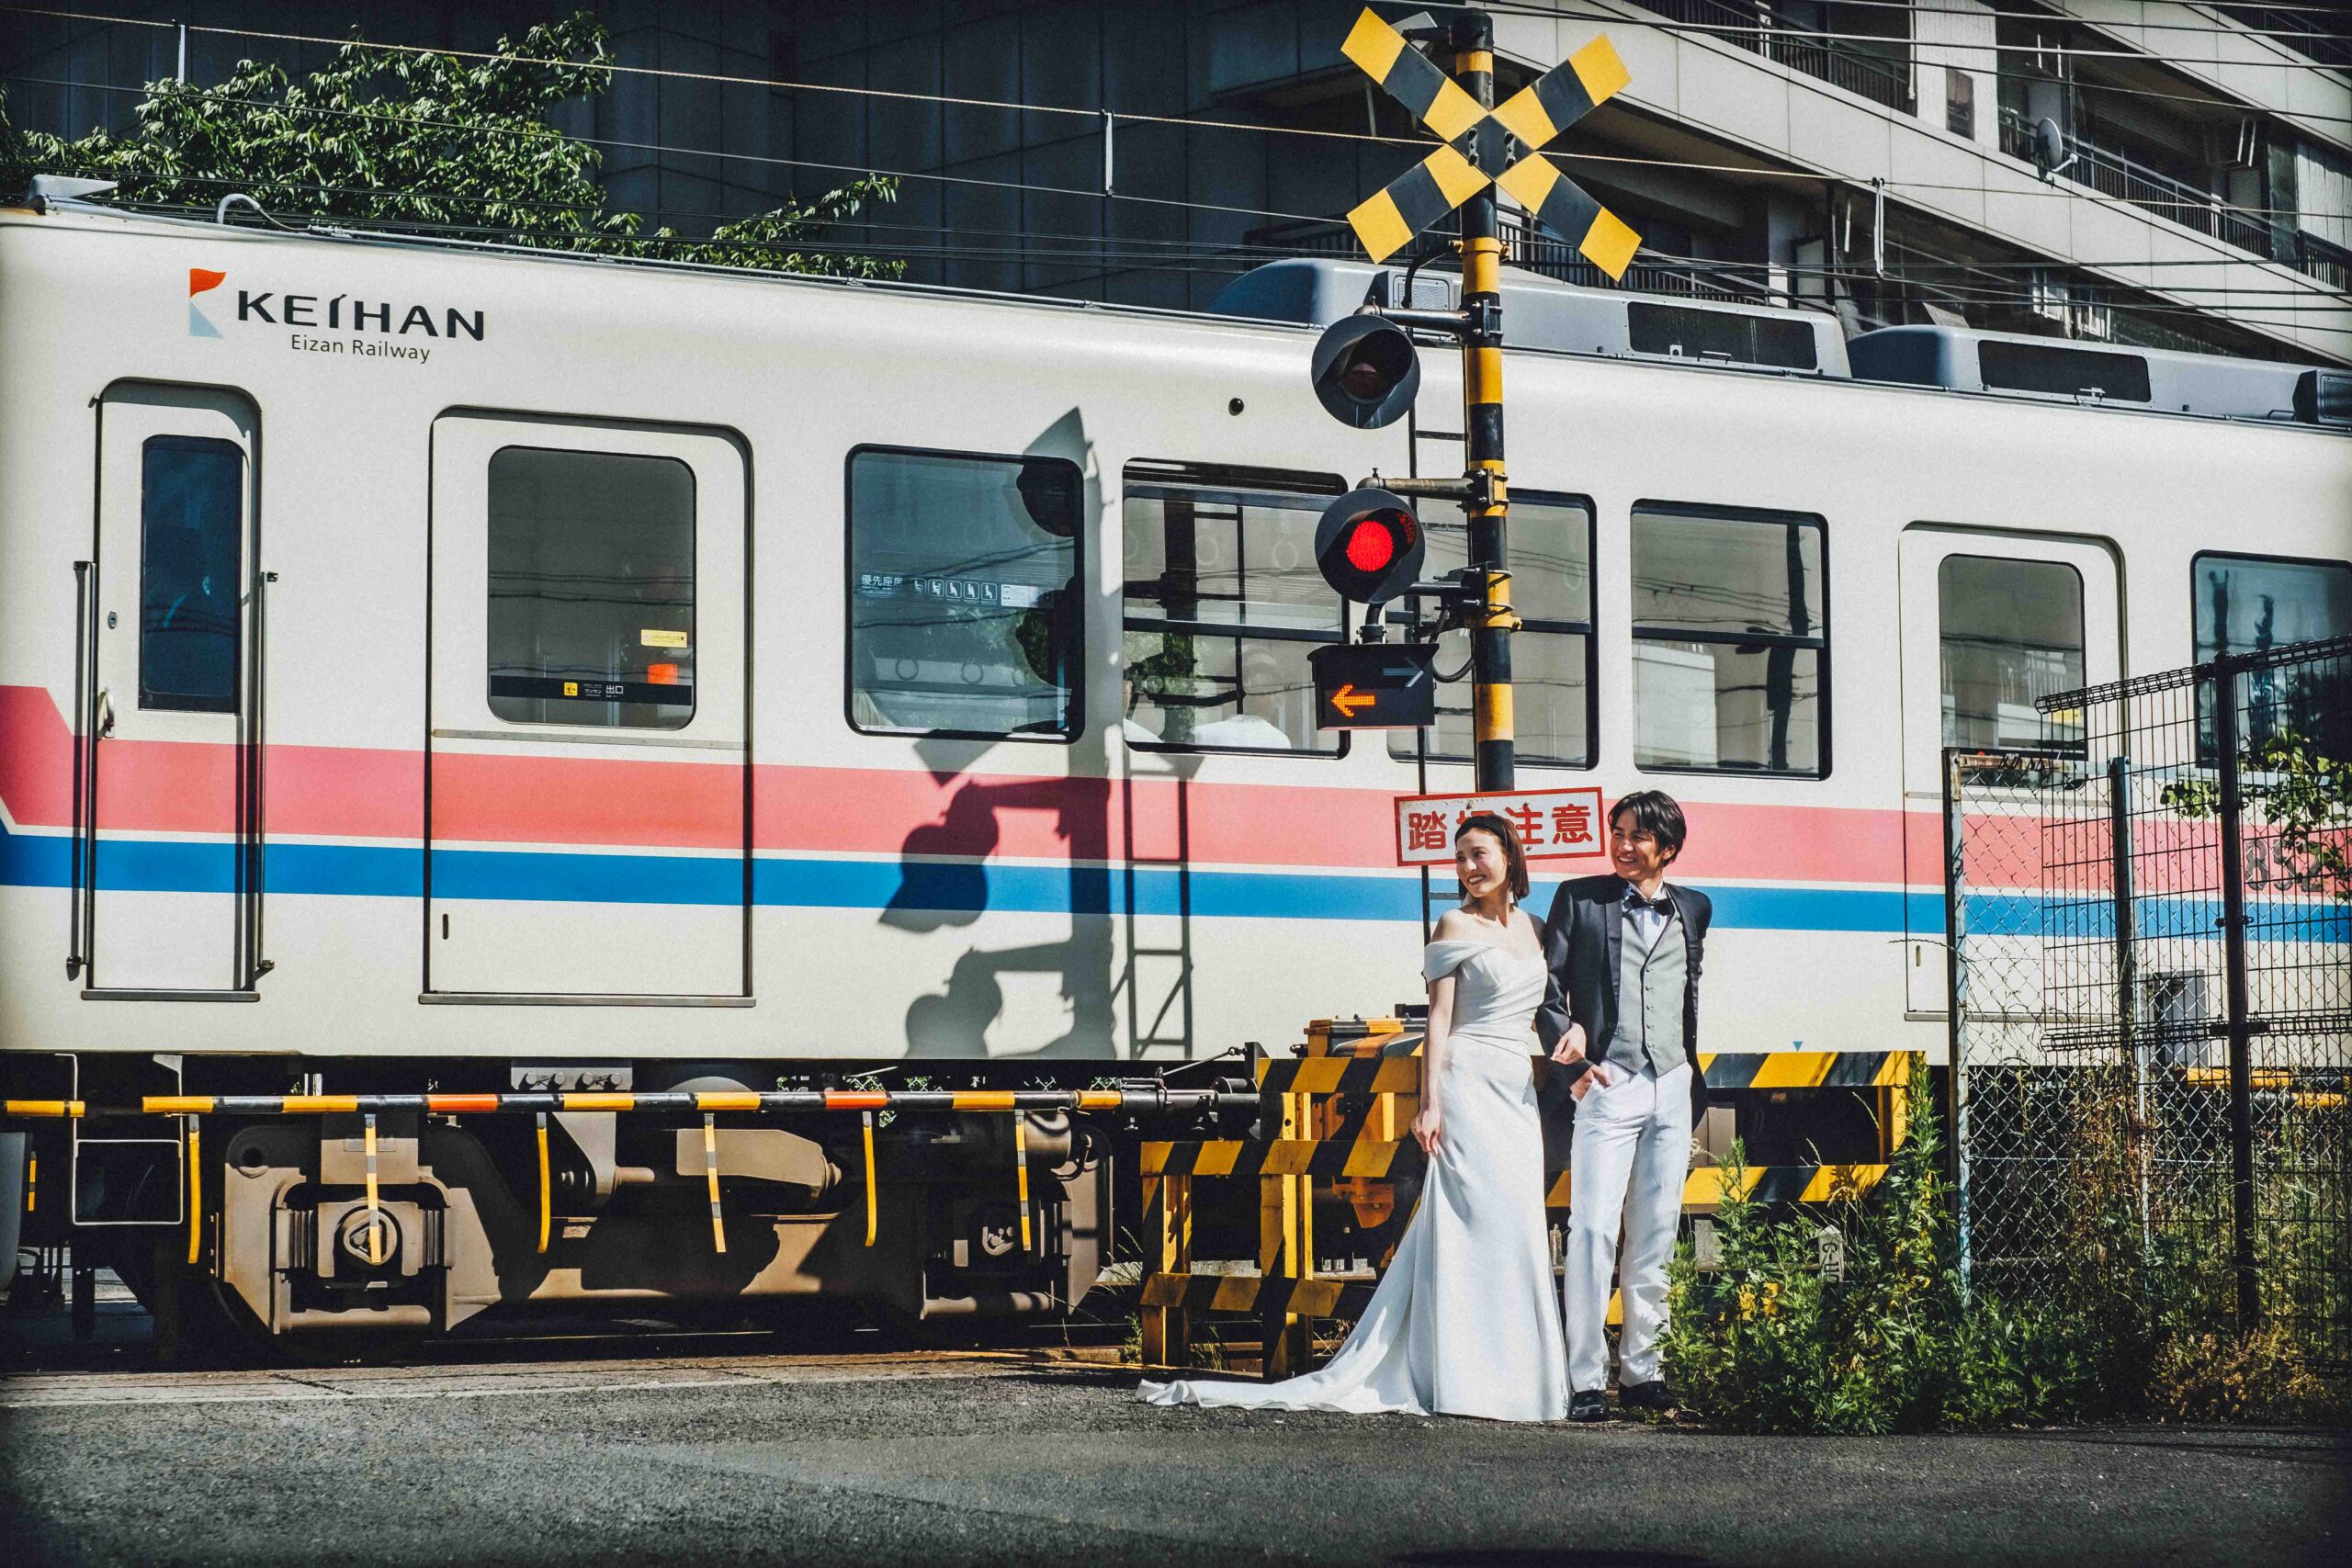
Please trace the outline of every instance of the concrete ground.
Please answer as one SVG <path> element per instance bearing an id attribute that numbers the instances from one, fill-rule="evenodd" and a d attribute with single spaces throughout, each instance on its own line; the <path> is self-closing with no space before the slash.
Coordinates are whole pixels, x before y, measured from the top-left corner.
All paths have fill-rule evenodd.
<path id="1" fill-rule="evenodd" d="M 0 1556 L 13 1568 L 49 1563 L 393 1564 L 714 1562 L 1113 1565 L 1227 1561 L 1476 1565 L 1722 1564 L 2342 1563 L 2352 1538 L 2352 1434 L 2175 1428 L 1871 1439 L 1760 1439 L 1623 1422 L 1595 1428 L 1501 1427 L 1461 1420 L 1159 1410 L 1135 1401 L 1132 1372 L 1044 1350 L 779 1353 L 766 1337 L 686 1336 L 619 1353 L 610 1338 L 557 1339 L 494 1357 L 472 1345 L 400 1369 L 155 1370 L 129 1337 L 111 1345 L 22 1356 L 0 1383 Z"/>

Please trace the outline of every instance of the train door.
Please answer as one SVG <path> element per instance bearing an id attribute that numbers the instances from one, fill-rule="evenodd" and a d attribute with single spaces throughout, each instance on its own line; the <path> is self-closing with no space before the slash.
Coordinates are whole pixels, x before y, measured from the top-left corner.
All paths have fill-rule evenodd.
<path id="1" fill-rule="evenodd" d="M 2108 545 L 2092 539 L 1921 525 L 1902 535 L 1900 559 L 1906 919 L 1904 959 L 1907 1011 L 1940 1015 L 1947 1007 L 1941 807 L 1944 748 L 2064 750 L 2083 741 L 2080 715 L 2040 712 L 2040 698 L 2120 679 L 2123 658 L 2117 557 Z"/>
<path id="2" fill-rule="evenodd" d="M 427 773 L 426 997 L 727 1000 L 748 997 L 749 863 L 746 588 L 748 475 L 743 449 L 727 435 L 673 428 L 453 414 L 435 422 L 433 448 L 430 739 Z"/>
<path id="3" fill-rule="evenodd" d="M 258 412 L 234 392 L 168 387 L 123 387 L 107 391 L 99 407 L 96 550 L 89 576 L 86 707 L 81 716 L 88 787 L 86 994 L 100 997 L 154 993 L 249 1000 L 257 961 L 259 813 L 251 726 L 258 671 L 255 617 Z"/>

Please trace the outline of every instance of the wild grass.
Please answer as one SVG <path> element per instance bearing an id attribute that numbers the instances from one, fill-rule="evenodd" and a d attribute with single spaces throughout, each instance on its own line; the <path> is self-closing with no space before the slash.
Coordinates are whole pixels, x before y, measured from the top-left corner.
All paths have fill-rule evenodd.
<path id="1" fill-rule="evenodd" d="M 2292 1337 L 2278 1326 L 2244 1334 L 2211 1319 L 2217 1291 L 2210 1258 L 2151 1225 L 2124 1194 L 2075 1210 L 2090 1216 L 2055 1242 L 2064 1260 L 2056 1285 L 2012 1292 L 1962 1279 L 1942 1131 L 1923 1074 L 1910 1089 L 1907 1135 L 1875 1189 L 1796 1218 L 1777 1216 L 1743 1194 L 1742 1153 L 1735 1146 L 1715 1226 L 1720 1266 L 1701 1270 L 1687 1246 L 1670 1267 L 1670 1322 L 1664 1347 L 1667 1373 L 1689 1411 L 1710 1423 L 1743 1432 L 1876 1433 L 1979 1428 L 2115 1418 L 2341 1423 L 2348 1415 L 2344 1385 L 2313 1372 Z M 1823 1267 L 1825 1228 L 1842 1245 L 1842 1269 Z M 2341 1276 L 2347 1263 L 2313 1259 L 2322 1273 Z"/>

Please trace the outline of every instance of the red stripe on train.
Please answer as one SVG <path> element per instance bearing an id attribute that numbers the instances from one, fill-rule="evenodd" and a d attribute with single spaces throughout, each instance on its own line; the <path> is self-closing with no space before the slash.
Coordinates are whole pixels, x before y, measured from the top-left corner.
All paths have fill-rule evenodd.
<path id="1" fill-rule="evenodd" d="M 757 848 L 762 852 L 1057 861 L 1188 861 L 1193 864 L 1390 867 L 1390 797 L 1377 789 L 984 774 L 937 775 L 925 770 L 759 765 L 752 772 Z M 454 840 L 647 849 L 725 850 L 741 841 L 742 777 L 726 764 L 451 753 L 435 761 L 432 805 L 435 835 Z M 1940 881 L 1941 828 L 1933 815 L 1864 808 L 1691 804 L 1692 846 L 1681 865 L 1686 874 L 1769 880 L 1899 884 L 1907 881 L 1931 886 Z M 417 751 L 277 744 L 267 749 L 266 819 L 273 835 L 416 841 L 423 838 L 424 755 Z M 217 833 L 227 816 L 232 751 L 228 746 L 113 740 L 104 750 L 102 812 L 111 825 L 141 831 Z M 0 799 L 20 826 L 61 829 L 72 822 L 70 731 L 47 691 L 0 685 Z M 1552 870 L 1602 869 L 1597 861 L 1549 863 Z"/>

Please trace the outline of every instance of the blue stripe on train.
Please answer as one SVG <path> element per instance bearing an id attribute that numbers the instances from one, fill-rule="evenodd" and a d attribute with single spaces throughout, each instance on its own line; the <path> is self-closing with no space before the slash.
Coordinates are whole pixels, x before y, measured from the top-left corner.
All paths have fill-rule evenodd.
<path id="1" fill-rule="evenodd" d="M 984 911 L 1396 921 L 1419 919 L 1422 890 L 1413 874 L 1338 875 L 1293 871 L 1176 870 L 765 857 L 754 861 L 752 901 L 766 906 L 978 914 Z M 435 893 L 446 897 L 720 906 L 742 897 L 741 863 L 692 856 L 469 850 L 435 855 Z M 1942 931 L 1943 899 L 1933 891 L 1709 886 L 1722 927 L 1900 934 Z M 271 893 L 413 897 L 423 894 L 423 856 L 417 848 L 285 842 L 267 848 L 265 886 Z M 99 851 L 107 886 L 143 891 L 223 891 L 232 885 L 233 855 L 228 845 L 114 840 Z M 1965 914 L 1975 932 L 2040 938 L 2045 918 L 2060 939 L 2097 940 L 2111 932 L 2112 909 L 2104 899 L 2047 904 L 2035 894 L 1972 897 Z M 2254 908 L 2256 940 L 2352 942 L 2352 908 L 2257 899 Z M 0 832 L 0 885 L 64 886 L 71 876 L 66 839 Z M 2213 900 L 2145 901 L 2140 915 L 2144 936 L 2211 936 L 2221 910 Z M 1537 882 L 1530 904 L 1547 908 L 1555 883 Z"/>

